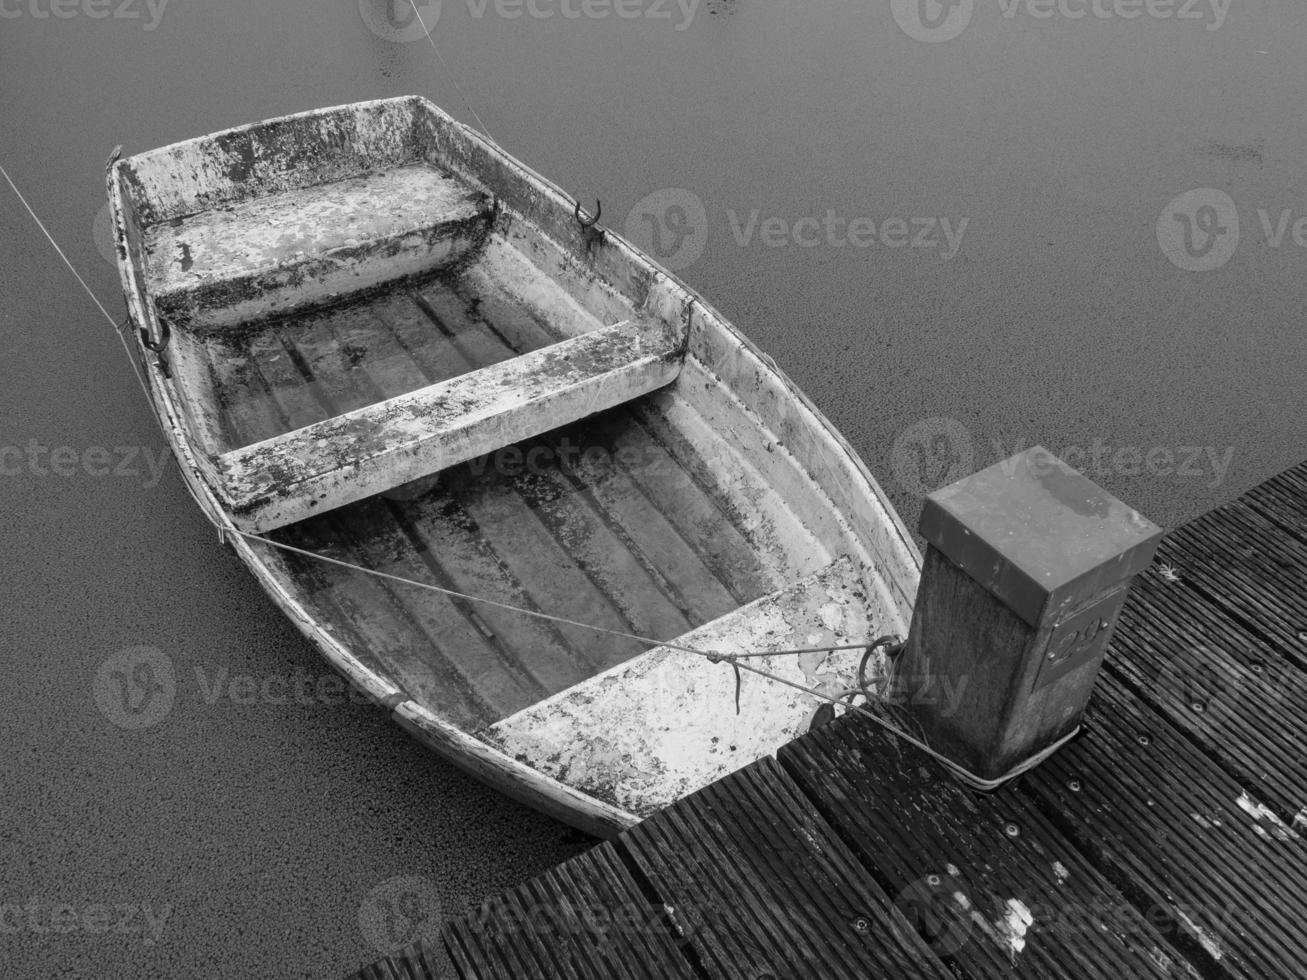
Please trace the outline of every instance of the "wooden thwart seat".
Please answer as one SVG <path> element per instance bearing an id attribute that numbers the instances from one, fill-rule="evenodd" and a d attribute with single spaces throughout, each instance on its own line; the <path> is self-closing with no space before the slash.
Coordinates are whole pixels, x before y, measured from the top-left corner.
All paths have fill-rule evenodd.
<path id="1" fill-rule="evenodd" d="M 461 257 L 483 240 L 490 224 L 490 202 L 459 179 L 425 164 L 356 176 L 332 183 L 257 197 L 151 226 L 146 230 L 147 282 L 161 316 L 175 326 L 200 334 L 324 304 L 399 277 L 434 272 Z"/>
<path id="2" fill-rule="evenodd" d="M 640 397 L 673 381 L 680 370 L 684 340 L 680 333 L 658 321 L 637 317 L 383 401 L 223 454 L 217 458 L 217 473 L 226 505 L 237 527 L 254 532 L 269 530 L 383 492 Z"/>
<path id="3" fill-rule="evenodd" d="M 648 815 L 768 754 L 806 731 L 821 700 L 753 673 L 743 673 L 737 714 L 734 672 L 729 665 L 661 646 L 500 721 L 478 734 L 480 738 L 511 756 L 640 817 Z M 859 642 L 874 634 L 864 587 L 852 560 L 843 556 L 816 574 L 744 606 L 675 640 L 678 646 L 721 653 L 817 647 Z M 800 685 L 835 695 L 854 687 L 862 650 L 754 658 L 749 664 Z"/>

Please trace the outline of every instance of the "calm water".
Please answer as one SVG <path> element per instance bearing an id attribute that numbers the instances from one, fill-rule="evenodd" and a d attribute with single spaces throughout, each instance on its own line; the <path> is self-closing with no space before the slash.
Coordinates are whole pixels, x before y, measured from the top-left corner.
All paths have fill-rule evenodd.
<path id="1" fill-rule="evenodd" d="M 911 523 L 924 489 L 1040 442 L 1166 526 L 1194 516 L 1307 455 L 1307 347 L 1301 309 L 1307 258 L 1307 132 L 1301 124 L 1307 8 L 1287 2 L 1200 3 L 1190 19 L 1036 16 L 1020 3 L 962 5 L 935 30 L 958 35 L 938 44 L 912 4 L 784 0 L 645 4 L 638 19 L 564 17 L 579 4 L 536 0 L 544 20 L 503 1 L 446 0 L 434 22 L 443 68 L 426 42 L 385 39 L 412 26 L 369 0 L 293 3 L 114 0 L 106 7 L 84 0 L 49 18 L 50 0 L 0 3 L 3 163 L 113 314 L 121 310 L 116 276 L 93 232 L 103 201 L 102 162 L 116 143 L 133 152 L 265 116 L 418 91 L 474 123 L 468 104 L 503 145 L 656 250 L 778 360 L 850 437 Z M 0 688 L 0 754 L 8 764 L 0 821 L 0 904 L 20 903 L 0 944 L 10 976 L 335 976 L 374 956 L 397 922 L 435 917 L 534 874 L 583 845 L 560 827 L 506 802 L 416 750 L 385 718 L 330 689 L 310 648 L 271 606 L 192 508 L 109 330 L 6 188 L 0 186 L 0 371 L 5 683 Z M 120 729 L 99 706 L 121 677 L 112 656 L 141 645 L 173 676 L 171 708 L 146 728 Z M 48 931 L 56 907 L 74 908 L 73 929 Z M 310 704 L 275 702 L 301 685 Z"/>

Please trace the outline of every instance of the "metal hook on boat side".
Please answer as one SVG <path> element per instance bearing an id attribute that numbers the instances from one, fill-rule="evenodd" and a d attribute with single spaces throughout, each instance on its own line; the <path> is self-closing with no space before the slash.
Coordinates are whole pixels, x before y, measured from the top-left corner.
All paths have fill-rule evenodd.
<path id="1" fill-rule="evenodd" d="M 588 231 L 596 225 L 602 214 L 602 203 L 597 198 L 596 203 L 596 209 L 592 218 L 588 222 L 583 216 L 579 201 L 575 202 L 574 211 L 574 216 L 581 228 Z"/>
<path id="2" fill-rule="evenodd" d="M 583 233 L 587 250 L 604 241 L 605 233 L 603 229 L 596 227 L 602 213 L 602 203 L 596 200 L 596 208 L 593 217 L 587 220 L 583 215 L 580 204 L 576 202 L 574 208 L 574 217 Z"/>
<path id="3" fill-rule="evenodd" d="M 160 319 L 160 335 L 157 341 L 153 339 L 145 328 L 139 328 L 139 334 L 140 340 L 143 346 L 155 354 L 157 358 L 157 365 L 166 378 L 170 375 L 169 366 L 165 355 L 165 351 L 169 343 L 171 335 L 170 330 L 166 320 Z"/>
<path id="4" fill-rule="evenodd" d="M 145 328 L 140 328 L 139 333 L 142 345 L 153 352 L 162 355 L 170 340 L 170 329 L 166 321 L 160 319 L 160 338 L 156 342 Z"/>

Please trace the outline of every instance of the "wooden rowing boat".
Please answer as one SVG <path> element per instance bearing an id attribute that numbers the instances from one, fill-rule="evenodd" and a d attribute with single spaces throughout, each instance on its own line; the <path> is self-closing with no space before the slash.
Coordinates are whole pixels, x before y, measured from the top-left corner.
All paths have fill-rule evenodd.
<path id="1" fill-rule="evenodd" d="M 409 97 L 321 110 L 228 130 L 112 162 L 108 175 L 122 284 L 147 366 L 150 391 L 191 492 L 273 599 L 338 669 L 425 744 L 500 790 L 591 833 L 607 835 L 783 745 L 809 725 L 822 698 L 766 678 L 694 654 L 825 647 L 906 631 L 920 559 L 910 536 L 857 455 L 782 372 L 691 290 L 615 234 L 597 227 L 557 188 L 425 100 Z M 859 650 L 754 658 L 747 663 L 792 684 L 834 695 L 856 687 Z"/>

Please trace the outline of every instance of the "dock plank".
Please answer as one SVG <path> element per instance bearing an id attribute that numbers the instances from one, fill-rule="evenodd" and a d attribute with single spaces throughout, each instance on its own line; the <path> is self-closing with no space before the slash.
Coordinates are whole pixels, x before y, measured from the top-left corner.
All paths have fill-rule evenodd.
<path id="1" fill-rule="evenodd" d="M 1300 542 L 1243 502 L 1237 500 L 1173 532 L 1159 545 L 1158 558 L 1172 565 L 1180 576 L 1202 591 L 1208 600 L 1222 607 L 1266 639 L 1297 666 L 1307 670 L 1307 588 L 1307 544 Z"/>
<path id="2" fill-rule="evenodd" d="M 1250 491 L 1241 498 L 1245 504 L 1280 527 L 1300 542 L 1307 544 L 1307 461 L 1276 476 Z"/>
<path id="3" fill-rule="evenodd" d="M 781 763 L 909 919 L 915 922 L 929 947 L 960 974 L 972 978 L 1026 977 L 1074 980 L 1190 976 L 1185 959 L 1030 802 L 1010 787 L 991 795 L 971 792 L 926 754 L 886 732 L 864 716 L 849 715 L 789 744 L 778 753 Z"/>
<path id="4" fill-rule="evenodd" d="M 504 895 L 485 902 L 475 913 L 447 924 L 443 933 L 444 944 L 462 980 L 699 980 L 680 947 L 684 941 L 662 904 L 646 897 L 611 844 L 603 844 Z"/>
<path id="5" fill-rule="evenodd" d="M 1241 783 L 1274 808 L 1282 819 L 1292 821 L 1307 803 L 1307 675 L 1225 611 L 1185 585 L 1151 574 L 1138 577 L 1108 651 L 1107 667 Z"/>
<path id="6" fill-rule="evenodd" d="M 384 957 L 349 975 L 343 980 L 449 980 L 450 974 L 440 951 L 424 944 L 417 944 L 412 947 Z"/>
<path id="7" fill-rule="evenodd" d="M 662 899 L 691 923 L 688 941 L 708 977 L 735 980 L 821 978 L 944 978 L 950 975 L 775 760 L 767 757 L 651 817 L 621 836 L 619 842 Z"/>
<path id="8" fill-rule="evenodd" d="M 1206 977 L 1294 977 L 1307 959 L 1307 928 L 1297 903 L 1285 898 L 1307 894 L 1307 853 L 1299 836 L 1170 725 L 1167 719 L 1139 701 L 1109 673 L 1102 674 L 1085 721 L 1087 733 L 1022 778 L 1021 787 L 1048 818 L 1095 863 L 1099 870 L 1160 928 Z"/>

